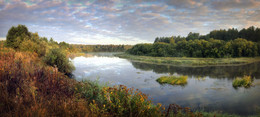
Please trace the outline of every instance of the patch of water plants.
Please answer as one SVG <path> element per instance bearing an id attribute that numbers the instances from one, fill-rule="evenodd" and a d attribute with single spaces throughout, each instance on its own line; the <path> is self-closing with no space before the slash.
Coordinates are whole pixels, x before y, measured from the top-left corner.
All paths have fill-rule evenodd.
<path id="1" fill-rule="evenodd" d="M 164 84 L 179 85 L 186 85 L 187 83 L 188 76 L 162 76 L 155 81 L 159 82 L 160 84 Z"/>
<path id="2" fill-rule="evenodd" d="M 248 88 L 252 86 L 253 80 L 251 77 L 252 76 L 245 76 L 241 78 L 236 78 L 235 81 L 234 79 L 232 84 L 234 88 L 243 87 Z"/>

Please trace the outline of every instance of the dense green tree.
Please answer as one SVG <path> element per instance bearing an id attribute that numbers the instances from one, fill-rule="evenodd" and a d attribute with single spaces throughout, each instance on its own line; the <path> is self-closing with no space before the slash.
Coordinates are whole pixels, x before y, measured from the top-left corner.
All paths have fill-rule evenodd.
<path id="1" fill-rule="evenodd" d="M 23 38 L 29 38 L 30 36 L 30 34 L 27 27 L 24 25 L 19 25 L 16 27 L 12 26 L 9 30 L 7 34 L 6 41 L 6 45 L 7 47 L 11 47 L 15 49 L 17 49 L 22 41 L 25 39 Z"/>
<path id="2" fill-rule="evenodd" d="M 190 32 L 186 38 L 186 40 L 192 40 L 199 39 L 200 36 L 199 33 L 194 33 Z"/>

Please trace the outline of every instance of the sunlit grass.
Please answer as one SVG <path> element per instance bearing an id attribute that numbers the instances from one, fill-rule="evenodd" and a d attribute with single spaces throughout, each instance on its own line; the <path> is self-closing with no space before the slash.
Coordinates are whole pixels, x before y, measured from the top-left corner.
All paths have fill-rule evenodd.
<path id="1" fill-rule="evenodd" d="M 252 80 L 251 76 L 245 76 L 242 78 L 235 78 L 237 79 L 233 80 L 232 86 L 233 84 L 233 87 L 237 88 L 238 87 L 243 87 L 247 88 L 251 86 L 252 86 Z"/>
<path id="2" fill-rule="evenodd" d="M 177 85 L 183 85 L 187 84 L 187 82 L 188 76 L 163 76 L 159 78 L 157 80 L 155 80 L 161 84 L 168 83 L 166 84 Z"/>

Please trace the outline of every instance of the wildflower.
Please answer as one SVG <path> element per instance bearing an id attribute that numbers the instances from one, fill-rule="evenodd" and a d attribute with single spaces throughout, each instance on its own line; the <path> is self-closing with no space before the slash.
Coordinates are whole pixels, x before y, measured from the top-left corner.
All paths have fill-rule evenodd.
<path id="1" fill-rule="evenodd" d="M 105 104 L 103 106 L 105 109 Z"/>

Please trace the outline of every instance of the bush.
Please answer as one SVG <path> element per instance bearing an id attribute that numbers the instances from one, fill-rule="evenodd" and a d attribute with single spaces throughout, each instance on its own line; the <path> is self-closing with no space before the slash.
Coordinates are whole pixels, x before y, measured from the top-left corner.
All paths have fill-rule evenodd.
<path id="1" fill-rule="evenodd" d="M 72 77 L 72 71 L 76 68 L 73 65 L 66 56 L 64 52 L 60 49 L 53 49 L 49 50 L 49 51 L 44 58 L 44 62 L 47 64 L 58 68 L 59 71 L 65 73 L 65 75 Z"/>
<path id="2" fill-rule="evenodd" d="M 46 52 L 46 47 L 42 44 L 36 44 L 38 43 L 31 41 L 33 40 L 25 40 L 20 44 L 19 49 L 22 51 L 28 51 L 37 53 L 39 56 L 44 56 Z"/>

